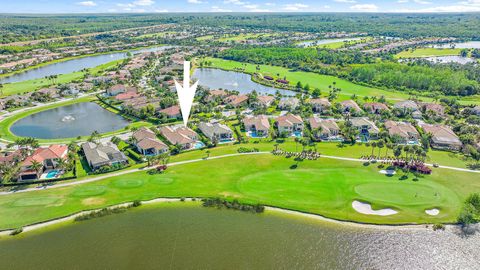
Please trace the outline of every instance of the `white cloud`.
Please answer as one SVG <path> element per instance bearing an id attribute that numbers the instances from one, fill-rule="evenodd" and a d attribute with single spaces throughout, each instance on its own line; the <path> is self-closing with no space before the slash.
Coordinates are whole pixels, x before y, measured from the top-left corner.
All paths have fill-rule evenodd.
<path id="1" fill-rule="evenodd" d="M 264 4 L 267 6 L 274 6 L 277 4 L 268 2 Z"/>
<path id="2" fill-rule="evenodd" d="M 212 12 L 232 12 L 232 10 L 226 9 L 221 8 L 217 6 L 212 6 L 211 9 Z"/>
<path id="3" fill-rule="evenodd" d="M 97 6 L 97 4 L 93 1 L 81 1 L 83 2 L 78 2 L 75 4 L 82 6 L 86 6 L 90 7 Z"/>
<path id="4" fill-rule="evenodd" d="M 447 12 L 480 12 L 480 0 L 467 0 L 465 1 L 458 2 L 455 4 L 442 6 L 438 6 L 426 8 L 420 8 L 412 9 L 413 8 L 406 9 L 394 10 L 391 12 L 406 12 L 404 13 L 411 12 L 424 13 Z"/>
<path id="5" fill-rule="evenodd" d="M 224 0 L 223 3 L 226 4 L 242 5 L 248 4 L 239 0 Z"/>
<path id="6" fill-rule="evenodd" d="M 402 3 L 407 3 L 410 1 L 408 0 L 398 0 L 397 3 L 404 4 Z"/>
<path id="7" fill-rule="evenodd" d="M 134 5 L 139 6 L 149 6 L 154 4 L 156 2 L 152 0 L 137 0 L 133 2 Z"/>
<path id="8" fill-rule="evenodd" d="M 415 3 L 425 5 L 431 4 L 433 3 L 428 1 L 422 0 L 413 0 Z"/>
<path id="9" fill-rule="evenodd" d="M 374 4 L 358 4 L 350 7 L 350 9 L 354 11 L 365 12 L 374 12 L 378 11 L 378 6 L 377 6 Z"/>
<path id="10" fill-rule="evenodd" d="M 334 2 L 341 3 L 357 3 L 357 1 L 355 0 L 333 0 Z"/>
<path id="11" fill-rule="evenodd" d="M 299 11 L 303 9 L 307 8 L 310 6 L 303 4 L 299 3 L 295 3 L 293 4 L 285 4 L 283 8 L 283 10 L 290 11 Z"/>
<path id="12" fill-rule="evenodd" d="M 188 3 L 195 4 L 201 4 L 205 3 L 205 2 L 198 0 L 187 0 Z"/>

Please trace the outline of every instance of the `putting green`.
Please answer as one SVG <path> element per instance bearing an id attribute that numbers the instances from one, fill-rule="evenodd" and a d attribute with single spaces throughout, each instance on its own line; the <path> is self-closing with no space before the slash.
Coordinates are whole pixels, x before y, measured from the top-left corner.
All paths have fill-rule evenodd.
<path id="1" fill-rule="evenodd" d="M 166 177 L 160 177 L 156 178 L 153 178 L 149 179 L 149 182 L 153 184 L 160 184 L 158 185 L 167 184 L 172 184 L 174 181 L 174 179 Z"/>
<path id="2" fill-rule="evenodd" d="M 140 187 L 144 185 L 144 181 L 142 179 L 134 178 L 122 178 L 124 179 L 120 179 L 113 181 L 113 185 L 114 187 L 123 189 L 124 188 L 128 189 L 131 188 L 136 188 Z"/>
<path id="3" fill-rule="evenodd" d="M 23 198 L 16 200 L 12 203 L 12 206 L 18 207 L 39 206 L 46 206 L 58 203 L 61 199 L 61 197 L 51 196 L 35 196 L 33 197 Z"/>
<path id="4" fill-rule="evenodd" d="M 237 186 L 240 192 L 251 197 L 260 198 L 271 198 L 276 202 L 280 202 L 284 203 L 293 202 L 298 203 L 299 198 L 302 198 L 302 203 L 306 205 L 310 204 L 315 205 L 321 204 L 327 202 L 334 207 L 339 207 L 345 203 L 343 199 L 346 195 L 346 189 L 348 189 L 344 175 L 335 169 L 326 168 L 324 169 L 301 169 L 279 170 L 254 173 L 247 176 L 243 177 L 238 181 Z"/>
<path id="5" fill-rule="evenodd" d="M 433 183 L 427 184 L 411 182 L 406 184 L 398 181 L 386 182 L 367 183 L 359 185 L 354 188 L 355 192 L 363 198 L 370 202 L 379 202 L 387 204 L 418 205 L 435 205 L 441 202 L 446 197 L 452 196 L 452 194 L 444 194 L 450 192 L 439 184 Z"/>
<path id="6" fill-rule="evenodd" d="M 72 196 L 77 197 L 89 197 L 102 195 L 106 192 L 107 188 L 106 186 L 96 185 L 92 186 L 84 186 L 76 188 L 71 194 Z"/>

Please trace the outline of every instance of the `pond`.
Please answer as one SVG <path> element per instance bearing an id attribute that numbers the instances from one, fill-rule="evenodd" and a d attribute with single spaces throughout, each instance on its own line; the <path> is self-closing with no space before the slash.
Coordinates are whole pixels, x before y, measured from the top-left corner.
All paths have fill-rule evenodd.
<path id="1" fill-rule="evenodd" d="M 94 131 L 101 133 L 109 132 L 119 130 L 127 126 L 130 123 L 122 117 L 103 108 L 97 104 L 92 102 L 83 102 L 47 110 L 32 114 L 13 123 L 10 130 L 14 135 L 24 137 L 32 137 L 42 139 L 72 138 L 79 136 L 88 136 Z"/>
<path id="2" fill-rule="evenodd" d="M 361 38 L 341 38 L 337 39 L 328 39 L 314 40 L 297 43 L 297 46 L 303 47 L 318 46 L 323 45 L 340 42 L 350 41 L 361 40 Z"/>
<path id="3" fill-rule="evenodd" d="M 114 52 L 116 53 L 111 53 L 92 56 L 88 56 L 51 64 L 43 66 L 38 68 L 32 69 L 3 78 L 0 78 L 0 83 L 4 84 L 7 83 L 12 83 L 42 78 L 52 75 L 66 74 L 79 71 L 86 68 L 91 68 L 110 62 L 117 60 L 128 58 L 127 52 Z M 160 47 L 154 47 L 129 51 L 134 54 L 138 53 L 159 51 L 169 48 L 169 46 L 164 46 Z"/>
<path id="4" fill-rule="evenodd" d="M 219 89 L 234 90 L 238 91 L 242 94 L 247 94 L 254 90 L 261 94 L 270 94 L 274 95 L 277 91 L 283 95 L 295 95 L 294 91 L 280 89 L 263 85 L 255 82 L 251 80 L 251 75 L 239 72 L 231 71 L 225 71 L 220 69 L 204 68 L 199 68 L 194 71 L 193 78 L 199 80 L 199 85 L 207 87 L 211 89 Z"/>
<path id="5" fill-rule="evenodd" d="M 26 233 L 0 240 L 0 249 L 5 259 L 0 260 L 0 269 L 73 269 L 124 269 L 350 269 L 480 269 L 479 234 L 463 237 L 449 231 L 435 232 L 431 229 L 384 229 L 362 228 L 276 213 L 253 214 L 229 210 L 208 209 L 188 203 L 165 203 L 161 205 L 145 205 L 127 212 L 35 232 Z"/>

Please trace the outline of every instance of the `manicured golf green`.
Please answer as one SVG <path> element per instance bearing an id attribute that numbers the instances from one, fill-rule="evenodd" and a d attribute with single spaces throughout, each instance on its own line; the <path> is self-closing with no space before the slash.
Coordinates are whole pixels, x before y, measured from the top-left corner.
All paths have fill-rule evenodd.
<path id="1" fill-rule="evenodd" d="M 413 174 L 404 180 L 400 180 L 400 174 L 390 177 L 380 174 L 376 165 L 365 166 L 359 162 L 343 161 L 324 158 L 314 161 L 297 161 L 268 154 L 228 157 L 172 166 L 163 174 L 149 174 L 145 171 L 107 178 L 99 181 L 73 186 L 0 196 L 0 225 L 0 229 L 14 228 L 63 216 L 89 209 L 94 209 L 135 200 L 148 200 L 161 197 L 225 197 L 251 203 L 258 203 L 323 215 L 331 218 L 370 223 L 397 224 L 417 223 L 454 222 L 464 200 L 470 193 L 480 191 L 480 183 L 478 174 L 441 169 L 435 169 L 432 175 L 419 178 L 415 180 Z M 384 217 L 360 214 L 351 207 L 352 200 L 359 200 L 371 203 L 374 208 L 390 207 L 398 211 L 398 214 Z M 436 207 L 441 210 L 439 216 L 429 216 L 423 211 Z"/>

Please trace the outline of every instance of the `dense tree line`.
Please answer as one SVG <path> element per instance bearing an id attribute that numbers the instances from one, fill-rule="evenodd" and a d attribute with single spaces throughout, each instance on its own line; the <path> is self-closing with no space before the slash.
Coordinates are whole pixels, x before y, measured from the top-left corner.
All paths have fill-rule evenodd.
<path id="1" fill-rule="evenodd" d="M 480 39 L 479 25 L 480 17 L 479 13 L 461 14 L 362 14 L 352 13 L 268 14 L 188 14 L 144 14 L 74 15 L 0 15 L 0 43 L 55 37 L 64 37 L 87 33 L 98 32 L 168 23 L 249 29 L 269 29 L 285 31 L 300 31 L 316 33 L 321 32 L 366 32 L 374 35 L 404 37 L 404 38 L 433 36 L 440 37 L 454 37 L 470 39 Z"/>
<path id="2" fill-rule="evenodd" d="M 266 64 L 296 68 L 308 71 L 315 68 L 315 66 L 333 65 L 344 66 L 350 64 L 357 64 L 372 63 L 376 60 L 370 55 L 355 51 L 350 50 L 346 51 L 337 51 L 325 49 L 286 47 L 262 47 L 260 48 L 238 49 L 230 49 L 222 52 L 217 56 L 230 60 L 260 64 Z"/>
<path id="3" fill-rule="evenodd" d="M 408 65 L 397 63 L 378 63 L 372 64 L 353 66 L 346 76 L 352 81 L 365 83 L 373 85 L 403 90 L 416 90 L 422 92 L 438 92 L 447 95 L 459 95 L 464 96 L 476 94 L 480 92 L 480 83 L 470 78 L 468 72 L 460 69 L 456 70 L 448 66 L 438 65 L 434 66 L 414 65 Z"/>

